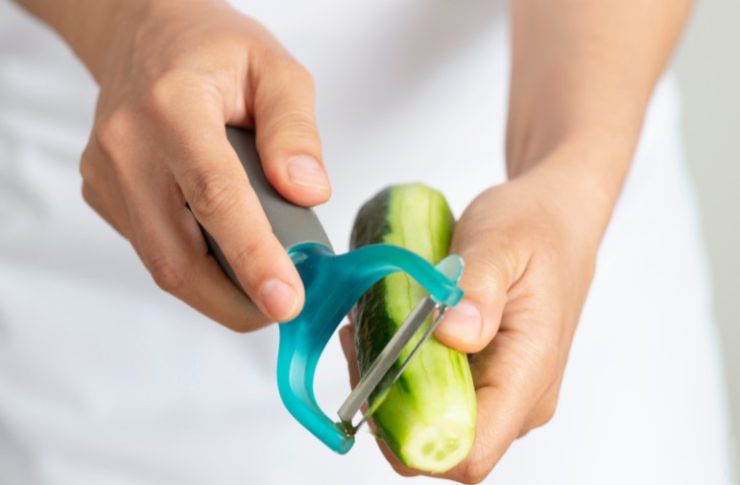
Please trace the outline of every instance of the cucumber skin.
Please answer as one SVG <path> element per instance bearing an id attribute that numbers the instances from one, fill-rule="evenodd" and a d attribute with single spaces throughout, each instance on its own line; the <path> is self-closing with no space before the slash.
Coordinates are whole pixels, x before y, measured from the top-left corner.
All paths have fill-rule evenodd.
<path id="1" fill-rule="evenodd" d="M 405 465 L 430 472 L 443 472 L 460 462 L 471 448 L 474 436 L 476 405 L 475 392 L 466 355 L 445 346 L 433 337 L 426 342 L 394 385 L 373 415 L 373 420 L 378 434 Z M 388 243 L 406 247 L 435 264 L 447 255 L 454 226 L 454 219 L 444 197 L 438 192 L 419 183 L 387 187 L 362 206 L 356 218 L 351 238 L 351 248 L 376 243 Z M 401 324 L 411 308 L 427 293 L 404 273 L 395 273 L 378 282 L 359 300 L 352 312 L 359 369 L 362 374 L 371 364 Z M 433 428 L 438 425 L 445 429 L 449 428 L 459 441 L 453 453 L 460 458 L 453 463 L 445 461 L 443 456 L 437 464 L 433 458 L 416 456 L 415 445 L 406 446 L 425 426 Z M 405 227 L 418 229 L 410 236 L 402 231 Z M 375 392 L 370 398 L 371 405 L 378 396 Z M 429 223 L 421 230 L 416 226 L 420 223 Z M 408 347 L 399 360 L 408 355 Z"/>

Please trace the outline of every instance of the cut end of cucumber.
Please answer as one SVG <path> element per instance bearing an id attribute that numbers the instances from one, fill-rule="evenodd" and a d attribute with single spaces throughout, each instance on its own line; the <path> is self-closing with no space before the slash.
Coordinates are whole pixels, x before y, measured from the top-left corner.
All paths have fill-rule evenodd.
<path id="1" fill-rule="evenodd" d="M 460 463 L 469 453 L 473 444 L 473 431 L 461 433 L 460 423 L 449 423 L 449 426 L 443 426 L 444 422 L 436 426 L 421 425 L 410 430 L 405 441 L 398 451 L 398 455 L 402 462 L 408 467 L 433 473 L 445 473 Z"/>

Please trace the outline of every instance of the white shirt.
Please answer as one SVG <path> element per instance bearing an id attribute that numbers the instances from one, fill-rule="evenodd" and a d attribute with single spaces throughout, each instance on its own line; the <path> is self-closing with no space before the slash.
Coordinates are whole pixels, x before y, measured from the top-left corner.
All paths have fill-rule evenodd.
<path id="1" fill-rule="evenodd" d="M 248 335 L 234 335 L 159 290 L 127 244 L 82 202 L 77 164 L 91 125 L 97 88 L 67 48 L 49 31 L 11 5 L 0 6 L 0 361 L 0 484 L 171 484 L 400 483 L 365 432 L 348 456 L 335 455 L 300 427 L 281 405 L 274 380 L 277 330 L 273 327 Z M 726 448 L 728 426 L 708 294 L 705 265 L 692 194 L 684 168 L 678 130 L 677 91 L 669 77 L 656 89 L 635 163 L 601 250 L 598 269 L 572 350 L 556 417 L 549 425 L 516 442 L 490 477 L 493 482 L 516 484 L 730 483 Z M 332 201 L 317 210 L 337 251 L 345 251 L 355 211 L 365 199 L 388 184 L 419 179 L 445 192 L 456 214 L 482 189 L 504 181 L 503 143 L 509 63 L 505 7 L 498 1 L 387 0 L 344 2 L 336 0 L 245 1 L 249 14 L 262 21 L 315 76 L 318 92 L 317 108 L 326 162 L 335 189 Z M 326 409 L 334 409 L 348 391 L 346 368 L 337 342 L 331 342 L 317 373 L 317 395 Z"/>

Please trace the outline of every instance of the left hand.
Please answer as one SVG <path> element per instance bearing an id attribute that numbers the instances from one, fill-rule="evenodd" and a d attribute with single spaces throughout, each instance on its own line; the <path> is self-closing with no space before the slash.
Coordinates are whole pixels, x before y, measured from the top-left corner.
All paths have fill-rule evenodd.
<path id="1" fill-rule="evenodd" d="M 478 399 L 477 429 L 473 449 L 465 461 L 441 477 L 468 483 L 477 483 L 486 477 L 515 439 L 548 422 L 553 416 L 574 331 L 592 278 L 598 244 L 601 236 L 588 212 L 597 209 L 599 202 L 588 203 L 589 189 L 582 191 L 568 186 L 569 178 L 552 174 L 543 166 L 507 183 L 486 190 L 472 202 L 456 225 L 451 251 L 462 256 L 465 262 L 465 270 L 460 284 L 466 295 L 456 307 L 450 309 L 435 335 L 445 344 L 471 354 L 470 360 Z M 344 327 L 341 336 L 342 344 L 348 359 L 353 387 L 357 381 L 356 361 L 350 327 Z M 420 472 L 404 467 L 380 441 L 381 448 L 395 470 L 402 475 L 416 475 Z"/>

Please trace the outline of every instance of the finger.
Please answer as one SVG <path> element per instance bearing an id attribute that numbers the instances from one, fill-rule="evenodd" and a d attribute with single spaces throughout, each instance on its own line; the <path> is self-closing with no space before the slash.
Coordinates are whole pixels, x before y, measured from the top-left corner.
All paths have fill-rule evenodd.
<path id="1" fill-rule="evenodd" d="M 209 253 L 200 229 L 192 214 L 185 206 L 175 180 L 166 174 L 161 174 L 159 180 L 150 173 L 143 186 L 127 194 L 130 205 L 133 233 L 132 239 L 141 259 L 149 270 L 158 286 L 187 303 L 192 307 L 227 327 L 238 332 L 252 331 L 270 322 L 262 313 L 227 277 Z"/>
<path id="2" fill-rule="evenodd" d="M 164 135 L 164 143 L 172 149 L 167 154 L 167 161 L 195 217 L 215 239 L 247 294 L 264 314 L 275 321 L 286 321 L 295 318 L 303 304 L 303 287 L 296 269 L 272 232 L 269 222 L 251 186 L 237 156 L 226 137 L 222 115 L 205 104 L 181 108 L 175 104 L 166 104 L 170 119 L 175 121 Z M 219 106 L 215 102 L 209 106 Z"/>
<path id="3" fill-rule="evenodd" d="M 81 194 L 85 202 L 101 217 L 122 236 L 128 239 L 127 233 L 127 229 L 124 229 L 123 217 L 114 217 L 103 197 L 88 184 L 83 181 L 81 188 Z"/>
<path id="4" fill-rule="evenodd" d="M 81 195 L 87 204 L 122 236 L 128 240 L 129 228 L 128 215 L 115 183 L 113 174 L 106 167 L 106 156 L 92 136 L 82 155 L 80 163 L 80 171 L 83 181 L 81 187 Z M 94 188 L 99 186 L 101 190 Z"/>
<path id="5" fill-rule="evenodd" d="M 498 330 L 503 310 L 507 300 L 507 293 L 515 279 L 515 273 L 510 267 L 510 262 L 504 247 L 499 250 L 490 244 L 480 244 L 480 238 L 466 238 L 456 233 L 451 252 L 461 255 L 466 264 L 459 286 L 464 290 L 465 296 L 456 306 L 449 309 L 435 333 L 438 339 L 449 346 L 468 353 L 478 352 L 487 346 Z"/>
<path id="6" fill-rule="evenodd" d="M 478 483 L 487 477 L 514 441 L 520 434 L 522 428 L 520 427 L 521 421 L 520 411 L 512 405 L 514 401 L 500 402 L 507 397 L 506 393 L 496 388 L 486 387 L 476 392 L 480 410 L 476 428 L 477 435 L 471 452 L 465 460 L 448 474 L 449 478 L 467 483 Z"/>
<path id="7" fill-rule="evenodd" d="M 161 287 L 212 318 L 237 331 L 247 331 L 265 322 L 265 318 L 254 306 L 225 276 L 213 258 L 209 256 L 200 230 L 192 215 L 185 207 L 185 201 L 171 174 L 161 161 L 161 154 L 151 148 L 163 145 L 149 132 L 132 129 L 136 124 L 126 111 L 98 121 L 80 162 L 80 171 L 84 180 L 82 190 L 84 199 L 125 237 L 130 241 L 147 268 Z"/>
<path id="8" fill-rule="evenodd" d="M 475 440 L 470 453 L 463 462 L 444 475 L 447 478 L 464 483 L 479 483 L 487 477 L 513 442 L 520 434 L 520 418 L 516 409 L 512 409 L 508 403 L 503 403 L 499 400 L 507 397 L 505 393 L 495 388 L 487 387 L 477 390 L 478 412 Z"/>
<path id="9" fill-rule="evenodd" d="M 323 163 L 319 136 L 314 113 L 314 90 L 312 78 L 304 68 L 288 58 L 280 58 L 252 71 L 259 73 L 254 77 L 253 90 L 253 111 L 257 146 L 266 176 L 273 186 L 287 199 L 299 205 L 310 206 L 322 203 L 329 199 L 331 192 L 329 180 Z M 264 62 L 257 58 L 255 62 Z"/>
<path id="10" fill-rule="evenodd" d="M 466 483 L 477 483 L 483 480 L 499 461 L 505 452 L 526 427 L 526 422 L 535 406 L 540 400 L 550 376 L 548 371 L 552 366 L 544 346 L 538 345 L 537 341 L 519 331 L 509 330 L 517 325 L 507 323 L 490 345 L 480 353 L 471 358 L 471 367 L 477 390 L 477 418 L 475 439 L 471 452 L 463 462 L 445 475 L 448 478 Z M 525 319 L 526 317 L 515 316 L 510 318 Z"/>
<path id="11" fill-rule="evenodd" d="M 542 395 L 525 420 L 522 430 L 519 437 L 521 437 L 533 429 L 543 426 L 551 421 L 555 414 L 556 409 L 563 377 L 563 373 L 561 371 L 558 377 L 552 382 Z"/>

